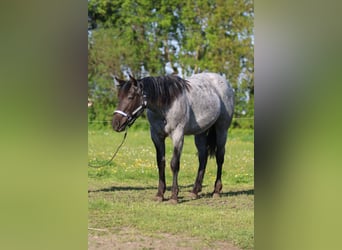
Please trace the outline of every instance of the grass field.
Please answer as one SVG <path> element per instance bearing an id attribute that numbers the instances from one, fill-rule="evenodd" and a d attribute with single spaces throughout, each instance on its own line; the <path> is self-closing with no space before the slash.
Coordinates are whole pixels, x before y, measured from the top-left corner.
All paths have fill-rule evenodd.
<path id="1" fill-rule="evenodd" d="M 179 204 L 173 205 L 166 202 L 159 203 L 153 200 L 157 191 L 158 177 L 155 156 L 155 151 L 147 129 L 142 128 L 128 131 L 127 139 L 114 160 L 110 165 L 96 169 L 88 167 L 88 241 L 112 235 L 123 236 L 114 240 L 122 243 L 121 248 L 127 248 L 127 243 L 132 244 L 138 239 L 142 241 L 149 239 L 149 247 L 135 244 L 136 248 L 163 249 L 163 238 L 173 237 L 177 241 L 173 247 L 188 249 L 229 249 L 224 243 L 230 243 L 241 249 L 254 249 L 254 130 L 231 130 L 226 147 L 226 154 L 222 177 L 223 188 L 221 198 L 214 199 L 209 195 L 212 191 L 216 175 L 215 159 L 209 159 L 204 181 L 202 193 L 199 199 L 193 201 L 188 194 L 191 189 L 197 173 L 197 157 L 192 135 L 185 138 L 178 181 L 180 186 L 179 199 Z M 123 133 L 116 133 L 110 130 L 88 130 L 88 161 L 94 164 L 100 163 L 110 158 L 112 154 L 123 138 Z M 167 162 L 166 177 L 168 188 L 164 197 L 169 199 L 172 177 L 169 165 L 172 149 L 171 140 L 166 139 L 166 158 Z M 160 246 L 152 244 L 159 241 Z"/>

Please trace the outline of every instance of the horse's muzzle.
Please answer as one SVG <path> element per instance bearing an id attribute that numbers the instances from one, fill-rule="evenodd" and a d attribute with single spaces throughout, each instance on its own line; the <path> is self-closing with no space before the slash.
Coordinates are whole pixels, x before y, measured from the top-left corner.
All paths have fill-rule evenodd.
<path id="1" fill-rule="evenodd" d="M 123 117 L 119 115 L 115 114 L 113 119 L 112 124 L 113 129 L 117 132 L 121 132 L 124 131 L 128 123 L 128 121 L 127 117 Z"/>

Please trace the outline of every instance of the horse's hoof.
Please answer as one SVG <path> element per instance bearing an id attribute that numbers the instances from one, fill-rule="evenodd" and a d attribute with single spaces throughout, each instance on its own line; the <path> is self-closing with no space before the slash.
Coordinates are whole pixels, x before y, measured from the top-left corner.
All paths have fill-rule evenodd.
<path id="1" fill-rule="evenodd" d="M 174 205 L 178 204 L 178 200 L 176 199 L 170 199 L 169 202 L 170 204 Z"/>
<path id="2" fill-rule="evenodd" d="M 157 196 L 153 199 L 157 202 L 161 202 L 165 199 L 164 198 L 160 196 Z"/>
<path id="3" fill-rule="evenodd" d="M 213 196 L 211 197 L 216 198 L 220 198 L 220 194 L 218 193 L 213 193 Z"/>
<path id="4" fill-rule="evenodd" d="M 190 198 L 193 199 L 198 199 L 199 197 L 199 195 L 192 192 L 190 192 Z"/>

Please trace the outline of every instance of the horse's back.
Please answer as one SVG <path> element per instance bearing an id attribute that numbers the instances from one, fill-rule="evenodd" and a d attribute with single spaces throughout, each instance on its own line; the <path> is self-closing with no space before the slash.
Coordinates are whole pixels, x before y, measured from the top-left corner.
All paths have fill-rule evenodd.
<path id="1" fill-rule="evenodd" d="M 196 129 L 199 133 L 211 127 L 218 119 L 228 127 L 230 123 L 234 107 L 234 94 L 233 90 L 227 81 L 221 76 L 215 73 L 200 73 L 192 76 L 187 79 L 189 81 L 191 88 L 189 92 L 187 93 L 189 102 L 191 109 L 190 125 L 188 133 L 195 133 Z"/>
<path id="2" fill-rule="evenodd" d="M 234 100 L 233 99 L 234 93 L 232 88 L 225 78 L 220 75 L 216 73 L 200 73 L 192 76 L 187 79 L 188 81 L 189 79 L 191 87 L 199 88 L 202 90 L 214 90 L 219 97 L 224 101 L 225 101 L 230 104 L 228 105 L 232 105 L 234 104 Z M 208 94 L 211 95 L 210 91 Z"/>
<path id="3" fill-rule="evenodd" d="M 204 77 L 208 78 L 210 82 L 212 87 L 216 89 L 217 93 L 217 94 L 220 98 L 221 102 L 221 116 L 223 116 L 223 118 L 227 118 L 227 120 L 231 121 L 233 115 L 234 107 L 234 90 L 226 79 L 220 75 L 215 73 L 203 73 Z"/>

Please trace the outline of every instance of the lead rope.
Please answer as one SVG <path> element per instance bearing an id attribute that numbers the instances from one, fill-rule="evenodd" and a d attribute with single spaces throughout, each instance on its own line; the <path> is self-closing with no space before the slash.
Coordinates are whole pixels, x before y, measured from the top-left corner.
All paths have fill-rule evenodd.
<path id="1" fill-rule="evenodd" d="M 99 168 L 107 165 L 113 161 L 113 160 L 116 156 L 121 147 L 125 141 L 125 140 L 127 136 L 128 127 L 126 127 L 125 133 L 121 143 L 120 144 L 114 153 L 111 159 L 106 162 L 103 164 L 98 165 L 94 165 L 90 163 L 88 163 L 88 166 L 94 168 Z"/>

